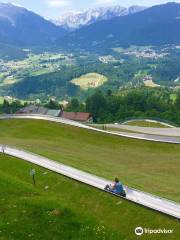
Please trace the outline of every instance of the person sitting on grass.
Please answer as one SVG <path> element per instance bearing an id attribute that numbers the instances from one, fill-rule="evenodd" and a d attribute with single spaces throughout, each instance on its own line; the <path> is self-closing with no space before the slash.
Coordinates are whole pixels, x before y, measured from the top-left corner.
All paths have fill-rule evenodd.
<path id="1" fill-rule="evenodd" d="M 107 185 L 105 188 L 105 190 L 109 191 L 115 194 L 121 195 L 125 197 L 126 197 L 126 193 L 125 192 L 122 184 L 119 180 L 118 178 L 115 178 L 114 184 L 112 185 Z"/>

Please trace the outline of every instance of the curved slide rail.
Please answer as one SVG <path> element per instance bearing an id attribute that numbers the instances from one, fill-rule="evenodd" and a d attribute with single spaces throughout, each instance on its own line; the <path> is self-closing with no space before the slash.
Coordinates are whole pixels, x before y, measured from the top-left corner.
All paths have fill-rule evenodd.
<path id="1" fill-rule="evenodd" d="M 73 179 L 96 188 L 104 191 L 105 185 L 112 183 L 105 179 L 99 177 L 71 167 L 61 164 L 57 162 L 30 152 L 7 146 L 0 145 L 0 152 L 11 156 L 19 158 L 23 160 L 37 165 L 45 168 L 52 171 Z M 134 189 L 124 186 L 127 194 L 127 200 L 162 213 L 166 214 L 180 220 L 180 204 L 151 194 L 147 193 Z"/>
<path id="2" fill-rule="evenodd" d="M 170 128 L 175 128 L 175 126 L 167 122 L 159 121 L 161 120 L 149 119 L 145 119 L 141 118 L 143 119 L 139 118 L 140 119 L 136 118 L 138 119 L 133 119 L 122 122 L 121 123 L 120 125 L 125 125 L 132 122 L 137 121 L 144 121 L 148 123 L 148 122 L 151 123 L 160 123 L 160 124 Z"/>
<path id="3" fill-rule="evenodd" d="M 88 126 L 84 124 L 70 120 L 58 117 L 54 117 L 43 115 L 32 114 L 28 115 L 24 114 L 15 114 L 11 115 L 2 115 L 0 116 L 0 120 L 9 119 L 29 119 L 44 120 L 53 122 L 60 123 L 72 126 L 86 129 L 90 130 L 107 134 L 117 136 L 130 138 L 135 139 L 150 141 L 163 143 L 167 143 L 180 144 L 180 139 L 173 137 L 162 136 L 146 134 L 132 133 L 120 133 L 109 131 L 107 131 L 103 130 Z"/>

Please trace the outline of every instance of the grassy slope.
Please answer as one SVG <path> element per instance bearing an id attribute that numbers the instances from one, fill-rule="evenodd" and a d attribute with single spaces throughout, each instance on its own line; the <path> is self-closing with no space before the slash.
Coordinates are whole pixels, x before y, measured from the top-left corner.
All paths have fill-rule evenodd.
<path id="1" fill-rule="evenodd" d="M 0 104 L 3 104 L 4 100 L 4 98 L 0 96 Z"/>
<path id="2" fill-rule="evenodd" d="M 161 128 L 168 128 L 168 126 L 162 124 L 157 122 L 153 122 L 141 121 L 131 121 L 133 122 L 129 122 L 124 125 L 128 125 L 131 126 L 146 127 Z"/>
<path id="3" fill-rule="evenodd" d="M 158 235 L 141 237 L 141 239 L 161 239 L 176 240 L 180 233 L 179 223 L 169 217 L 119 199 L 97 190 L 71 180 L 46 170 L 30 164 L 18 159 L 6 156 L 0 155 L 0 240 L 10 240 L 15 239 L 19 240 L 32 239 L 36 240 L 47 239 L 60 240 L 58 239 L 69 240 L 108 240 L 137 239 L 134 233 L 134 228 L 139 226 L 151 228 L 174 229 L 174 235 Z M 32 182 L 29 172 L 32 168 L 36 168 L 36 188 L 33 187 Z M 50 187 L 45 191 L 45 186 Z"/>
<path id="4" fill-rule="evenodd" d="M 116 125 L 113 126 L 115 127 L 110 127 L 106 124 L 90 124 L 88 125 L 98 129 L 109 131 L 115 132 L 126 133 L 137 133 L 139 132 L 123 129 L 121 128 Z"/>
<path id="5" fill-rule="evenodd" d="M 161 196 L 180 201 L 180 181 L 179 177 L 180 163 L 180 146 L 178 145 L 157 143 L 135 140 L 107 135 L 54 123 L 50 123 L 45 121 L 33 120 L 6 120 L 0 122 L 0 143 L 4 143 L 18 146 L 31 151 L 61 162 L 98 175 L 111 179 L 115 176 L 119 176 L 123 183 L 133 187 L 157 194 Z"/>

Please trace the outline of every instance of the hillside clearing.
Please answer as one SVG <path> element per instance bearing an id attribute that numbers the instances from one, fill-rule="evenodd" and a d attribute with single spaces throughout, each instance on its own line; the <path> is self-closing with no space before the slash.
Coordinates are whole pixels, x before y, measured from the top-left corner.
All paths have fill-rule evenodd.
<path id="1" fill-rule="evenodd" d="M 153 82 L 153 80 L 146 80 L 145 82 L 144 80 L 144 85 L 147 87 L 153 87 L 151 88 L 160 87 L 160 85 Z"/>
<path id="2" fill-rule="evenodd" d="M 81 76 L 81 77 L 73 79 L 71 82 L 78 86 L 80 86 L 80 88 L 85 90 L 91 88 L 96 88 L 104 84 L 108 79 L 103 75 L 96 73 L 89 73 L 87 74 Z"/>

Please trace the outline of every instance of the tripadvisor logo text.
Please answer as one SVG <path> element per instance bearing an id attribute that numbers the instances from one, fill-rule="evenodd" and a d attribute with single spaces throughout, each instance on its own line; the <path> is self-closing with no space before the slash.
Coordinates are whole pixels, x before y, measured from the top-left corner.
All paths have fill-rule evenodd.
<path id="1" fill-rule="evenodd" d="M 152 229 L 148 228 L 136 227 L 135 230 L 135 234 L 139 236 L 143 235 L 144 234 L 173 234 L 174 232 L 174 230 L 172 229 L 164 229 L 166 228 L 162 229 Z"/>

